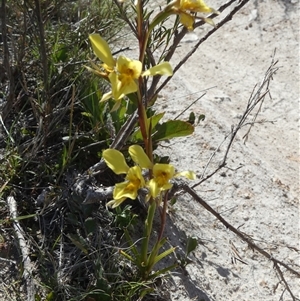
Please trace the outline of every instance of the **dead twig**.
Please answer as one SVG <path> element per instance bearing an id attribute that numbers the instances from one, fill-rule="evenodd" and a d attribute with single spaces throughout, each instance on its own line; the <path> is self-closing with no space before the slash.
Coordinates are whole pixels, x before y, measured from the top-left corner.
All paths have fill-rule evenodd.
<path id="1" fill-rule="evenodd" d="M 27 301 L 35 301 L 35 295 L 36 291 L 32 274 L 33 270 L 33 266 L 30 259 L 30 249 L 27 242 L 25 238 L 25 233 L 17 219 L 18 218 L 17 205 L 15 198 L 12 196 L 7 197 L 7 203 L 11 217 L 13 221 L 13 225 L 20 249 L 22 257 L 23 265 L 23 278 L 25 282 L 27 291 Z"/>
<path id="2" fill-rule="evenodd" d="M 73 185 L 73 191 L 84 199 L 84 204 L 88 204 L 98 202 L 102 200 L 108 199 L 112 197 L 112 188 L 96 188 L 88 184 L 88 180 L 92 177 L 105 171 L 107 167 L 106 163 L 103 158 L 99 162 L 89 168 L 84 174 L 79 176 L 75 181 Z M 109 147 L 115 149 L 120 150 L 126 142 L 131 134 L 136 124 L 138 119 L 137 111 L 132 114 L 124 124 Z"/>
<path id="3" fill-rule="evenodd" d="M 197 42 L 194 46 L 175 67 L 173 70 L 173 76 L 177 72 L 186 61 L 194 54 L 201 44 L 207 40 L 207 39 L 224 25 L 231 20 L 236 13 L 240 11 L 241 8 L 247 4 L 251 0 L 241 0 L 239 1 L 235 0 L 231 0 L 218 8 L 218 11 L 221 12 L 234 3 L 237 2 L 237 5 L 212 29 L 202 38 Z M 168 52 L 164 60 L 169 62 L 176 50 L 179 44 L 185 35 L 189 31 L 184 27 L 180 32 L 174 36 L 174 41 L 168 50 Z M 157 76 L 154 80 L 148 92 L 148 99 L 150 103 L 152 99 L 156 98 L 159 93 L 166 85 L 171 79 L 171 77 L 169 77 L 156 89 L 158 83 L 161 77 Z M 202 21 L 198 21 L 194 27 L 196 28 L 203 25 L 206 22 Z M 213 14 L 208 17 L 211 18 L 215 18 L 218 14 Z"/>
<path id="4" fill-rule="evenodd" d="M 243 233 L 233 226 L 228 222 L 216 211 L 206 202 L 199 196 L 195 190 L 190 187 L 185 183 L 181 182 L 181 183 L 178 182 L 173 185 L 177 185 L 176 190 L 181 189 L 193 197 L 195 201 L 196 201 L 208 211 L 213 215 L 228 229 L 237 235 L 242 240 L 247 243 L 249 248 L 258 252 L 262 255 L 269 260 L 273 262 L 274 267 L 276 270 L 281 280 L 284 284 L 286 289 L 290 294 L 293 300 L 300 300 L 295 297 L 290 288 L 285 278 L 281 269 L 281 266 L 287 270 L 294 275 L 300 278 L 300 273 L 289 266 L 285 263 L 275 258 L 269 253 L 263 249 L 253 242 L 249 235 Z"/>
<path id="5" fill-rule="evenodd" d="M 245 143 L 247 141 L 249 134 L 256 121 L 258 115 L 264 102 L 266 96 L 270 94 L 269 90 L 269 86 L 274 74 L 277 72 L 278 68 L 276 65 L 279 62 L 275 60 L 275 50 L 271 63 L 265 74 L 263 79 L 258 87 L 256 85 L 253 89 L 244 112 L 237 125 L 232 127 L 231 131 L 224 139 L 217 148 L 212 154 L 207 163 L 201 176 L 201 180 L 192 186 L 193 189 L 198 186 L 210 178 L 214 175 L 221 169 L 226 166 L 227 162 L 228 155 L 234 141 L 239 131 L 245 126 L 249 125 L 247 132 L 243 137 Z M 226 148 L 223 158 L 216 169 L 206 176 L 204 176 L 207 169 L 213 158 L 227 139 L 229 136 L 229 141 Z M 257 109 L 252 118 L 251 122 L 247 122 L 250 115 L 257 107 Z"/>
<path id="6" fill-rule="evenodd" d="M 2 113 L 2 118 L 4 122 L 11 111 L 12 110 L 15 99 L 15 82 L 14 78 L 13 69 L 11 65 L 9 51 L 8 41 L 7 22 L 7 5 L 6 0 L 3 0 L 2 3 L 1 7 L 0 16 L 2 27 L 3 52 L 3 65 L 9 85 L 9 90 L 8 95 L 6 99 L 6 103 L 3 108 Z M 2 74 L 1 77 L 3 76 Z"/>
<path id="7" fill-rule="evenodd" d="M 283 267 L 288 271 L 298 277 L 300 277 L 300 273 L 289 266 L 285 263 L 275 258 L 268 252 L 255 243 L 253 239 L 248 235 L 240 231 L 228 222 L 199 196 L 193 188 L 199 185 L 218 172 L 222 168 L 226 166 L 228 155 L 237 134 L 241 128 L 247 125 L 250 125 L 246 133 L 243 137 L 245 143 L 253 126 L 256 122 L 257 117 L 260 111 L 266 95 L 270 95 L 269 88 L 271 79 L 278 69 L 276 66 L 277 62 L 274 58 L 275 51 L 270 66 L 266 72 L 262 81 L 259 86 L 255 86 L 248 101 L 246 108 L 239 122 L 224 139 L 210 158 L 202 175 L 202 180 L 191 187 L 184 183 L 176 180 L 172 189 L 171 196 L 179 190 L 183 191 L 189 194 L 201 205 L 212 214 L 228 229 L 237 235 L 241 239 L 248 244 L 249 248 L 258 252 L 265 257 L 273 262 L 274 268 L 278 274 L 280 281 L 285 285 L 285 290 L 288 291 L 293 300 L 300 300 L 295 297 L 288 284 L 281 269 Z M 218 150 L 228 137 L 230 138 L 222 160 L 216 169 L 205 177 L 204 174 L 208 166 Z M 246 122 L 249 118 L 251 113 L 253 113 L 254 109 L 257 109 L 252 118 L 251 122 Z M 235 256 L 235 259 L 241 260 L 240 259 Z"/>
<path id="8" fill-rule="evenodd" d="M 131 134 L 135 126 L 138 119 L 138 116 L 137 111 L 133 113 L 123 125 L 114 140 L 110 146 L 110 148 L 113 148 L 119 150 L 124 145 Z M 96 175 L 104 171 L 106 167 L 106 163 L 102 158 L 101 161 L 97 163 L 88 169 L 87 174 L 95 176 Z"/>

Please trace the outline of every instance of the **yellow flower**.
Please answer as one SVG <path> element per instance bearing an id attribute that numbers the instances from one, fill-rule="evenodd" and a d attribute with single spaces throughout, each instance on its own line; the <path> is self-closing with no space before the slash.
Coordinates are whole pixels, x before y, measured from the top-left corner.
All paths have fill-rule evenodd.
<path id="1" fill-rule="evenodd" d="M 204 1 L 202 0 L 180 0 L 180 8 L 185 11 L 188 10 L 192 12 L 201 12 L 208 13 L 212 12 L 212 9 L 206 5 Z"/>
<path id="2" fill-rule="evenodd" d="M 114 208 L 118 206 L 124 201 L 128 198 L 133 199 L 133 200 L 137 198 L 138 190 L 143 187 L 145 186 L 145 181 L 143 177 L 141 172 L 141 168 L 139 166 L 135 166 L 130 168 L 127 172 L 126 179 L 126 181 L 121 183 L 117 183 L 115 186 L 113 194 L 113 200 L 107 203 L 107 206 L 112 206 L 110 207 Z"/>
<path id="3" fill-rule="evenodd" d="M 140 145 L 133 145 L 129 147 L 129 153 L 133 161 L 136 165 L 132 167 L 129 167 L 126 162 L 123 154 L 119 151 L 115 149 L 108 149 L 103 151 L 103 158 L 109 168 L 113 170 L 117 174 L 127 174 L 124 182 L 116 184 L 113 193 L 113 200 L 107 203 L 107 206 L 112 206 L 113 209 L 118 206 L 128 198 L 135 200 L 138 194 L 138 189 L 146 187 L 149 189 L 149 193 L 148 197 L 157 197 L 162 191 L 169 190 L 172 186 L 171 179 L 176 177 L 183 176 L 191 180 L 195 179 L 195 174 L 191 171 L 184 171 L 179 173 L 175 173 L 175 169 L 173 165 L 169 164 L 154 164 L 154 166 Z M 142 173 L 142 169 L 152 169 L 153 173 L 153 178 L 146 184 Z"/>
<path id="4" fill-rule="evenodd" d="M 169 164 L 155 164 L 153 167 L 153 179 L 150 180 L 148 184 L 149 186 L 150 194 L 152 197 L 156 197 L 163 191 L 168 190 L 172 187 L 172 183 L 169 183 L 171 179 L 176 177 L 183 176 L 187 178 L 192 180 L 196 178 L 194 173 L 190 171 L 186 171 L 178 173 L 175 174 L 175 169 L 173 165 Z"/>
<path id="5" fill-rule="evenodd" d="M 137 80 L 141 76 L 142 70 L 142 62 L 135 60 L 130 60 L 124 56 L 120 56 L 117 61 L 116 66 L 116 72 L 113 72 L 108 76 L 112 86 L 112 91 L 103 95 L 102 102 L 110 98 L 114 98 L 115 100 L 119 100 L 126 95 L 137 91 L 138 87 Z"/>
<path id="6" fill-rule="evenodd" d="M 142 63 L 137 60 L 132 60 L 124 56 L 120 56 L 117 60 L 114 59 L 107 43 L 99 34 L 91 34 L 89 38 L 91 42 L 94 53 L 103 63 L 100 69 L 96 64 L 92 64 L 93 68 L 87 68 L 91 71 L 100 76 L 108 78 L 112 86 L 112 91 L 109 92 L 103 95 L 101 101 L 107 100 L 110 98 L 120 101 L 124 96 L 137 91 L 138 89 L 138 78 L 141 76 L 147 76 L 164 75 L 171 76 L 173 73 L 172 68 L 169 62 L 164 62 L 155 66 L 144 72 L 142 72 Z"/>
<path id="7" fill-rule="evenodd" d="M 145 187 L 145 181 L 142 175 L 142 168 L 151 168 L 152 164 L 150 160 L 143 150 L 141 146 L 137 145 L 133 145 L 129 147 L 129 153 L 133 161 L 138 165 L 131 167 L 128 166 L 122 153 L 117 150 L 113 149 L 108 149 L 103 152 L 103 157 L 108 167 L 113 170 L 117 174 L 126 174 L 126 181 L 116 184 L 113 194 L 113 200 L 107 203 L 107 206 L 111 206 L 114 208 L 120 205 L 124 201 L 128 198 L 133 199 L 133 200 L 137 198 L 138 190 L 141 188 Z"/>
<path id="8" fill-rule="evenodd" d="M 193 30 L 193 26 L 195 19 L 195 13 L 212 13 L 210 12 L 218 13 L 217 11 L 210 7 L 206 5 L 204 1 L 202 0 L 177 0 L 173 7 L 174 12 L 180 15 L 180 22 L 189 30 Z M 203 20 L 204 21 L 212 25 L 214 25 L 213 21 L 211 19 L 207 18 L 202 18 Z"/>

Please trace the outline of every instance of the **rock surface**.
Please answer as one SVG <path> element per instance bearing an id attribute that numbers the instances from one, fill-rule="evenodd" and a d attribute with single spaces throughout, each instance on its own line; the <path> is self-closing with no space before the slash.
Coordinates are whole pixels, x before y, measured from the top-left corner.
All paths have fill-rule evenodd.
<path id="1" fill-rule="evenodd" d="M 299 272 L 299 164 L 300 160 L 299 151 L 299 3 L 288 1 L 251 1 L 233 19 L 202 44 L 198 50 L 176 74 L 167 88 L 163 92 L 158 102 L 159 107 L 166 112 L 167 117 L 173 117 L 181 112 L 207 89 L 206 94 L 198 101 L 181 117 L 186 118 L 191 111 L 207 117 L 198 125 L 192 137 L 172 140 L 170 144 L 164 143 L 160 149 L 161 154 L 168 155 L 179 170 L 193 169 L 199 177 L 207 175 L 214 170 L 223 157 L 228 141 L 220 146 L 226 135 L 230 133 L 232 125 L 236 125 L 244 111 L 254 86 L 260 83 L 269 67 L 274 54 L 279 68 L 270 85 L 270 93 L 263 105 L 246 143 L 243 138 L 248 128 L 241 129 L 230 151 L 226 168 L 196 188 L 197 192 L 205 200 L 229 222 L 237 228 L 252 237 L 256 243 L 263 247 L 276 258 L 290 265 Z M 183 301 L 198 300 L 261 300 L 268 301 L 292 299 L 278 278 L 271 262 L 257 253 L 249 250 L 245 244 L 195 201 L 185 193 L 174 206 L 175 212 L 170 214 L 173 225 L 168 229 L 172 244 L 180 243 L 177 233 L 198 237 L 199 246 L 192 256 L 194 263 L 187 266 L 188 276 L 181 272 L 174 273 L 170 287 L 171 299 Z M 188 34 L 182 43 L 172 64 L 181 59 L 205 33 L 209 29 L 204 27 Z M 299 297 L 299 279 L 285 271 L 286 279 L 296 297 Z M 246 264 L 231 259 L 236 257 L 235 249 Z M 210 157 L 216 153 L 208 165 Z"/>

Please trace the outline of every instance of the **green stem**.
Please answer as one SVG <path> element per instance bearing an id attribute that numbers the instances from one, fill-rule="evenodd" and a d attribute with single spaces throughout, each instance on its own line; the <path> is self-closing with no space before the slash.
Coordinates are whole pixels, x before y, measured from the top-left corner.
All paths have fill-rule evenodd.
<path id="1" fill-rule="evenodd" d="M 138 81 L 139 88 L 137 92 L 138 96 L 138 105 L 139 123 L 145 146 L 145 150 L 148 156 L 149 156 L 149 140 L 147 118 L 146 111 L 145 107 L 143 103 L 143 96 L 144 92 L 143 85 L 143 79 L 141 76 Z M 140 52 L 139 59 L 143 64 L 144 56 L 143 50 L 144 48 L 145 40 L 143 13 L 143 1 L 139 0 L 136 5 L 137 17 L 137 32 Z M 150 157 L 149 157 L 151 161 L 152 161 Z"/>
<path id="2" fill-rule="evenodd" d="M 159 276 L 165 274 L 170 271 L 178 267 L 178 265 L 180 264 L 176 263 L 163 269 L 159 270 L 151 275 L 149 278 L 150 279 L 154 279 Z"/>
<path id="3" fill-rule="evenodd" d="M 158 243 L 162 238 L 165 227 L 166 221 L 167 206 L 168 198 L 168 191 L 167 191 L 164 196 L 163 205 L 163 207 L 161 213 L 161 226 L 159 234 L 157 239 Z"/>
<path id="4" fill-rule="evenodd" d="M 149 25 L 149 26 L 146 31 L 147 32 L 142 34 L 144 35 L 143 41 L 144 42 L 140 43 L 140 61 L 143 63 L 146 52 L 146 50 L 151 32 L 152 32 L 155 27 L 156 26 L 166 18 L 174 13 L 172 9 L 171 9 L 174 4 L 176 4 L 177 1 L 173 1 L 170 3 L 159 13 L 157 15 Z"/>
<path id="5" fill-rule="evenodd" d="M 142 58 L 143 56 L 142 52 L 144 40 L 144 34 L 143 29 L 144 25 L 143 14 L 143 6 L 142 2 L 144 1 L 139 0 L 136 6 L 137 16 L 137 35 L 139 43 L 140 55 L 139 59 L 143 64 L 143 60 Z"/>
<path id="6" fill-rule="evenodd" d="M 124 230 L 125 237 L 129 246 L 130 249 L 134 255 L 134 256 L 138 261 L 139 259 L 139 253 L 131 238 L 129 233 L 127 229 L 127 228 L 122 229 Z"/>
<path id="7" fill-rule="evenodd" d="M 172 6 L 177 3 L 178 0 L 174 0 L 166 6 L 164 10 L 157 14 L 157 15 L 148 27 L 144 25 L 146 23 L 143 17 L 143 1 L 138 0 L 136 5 L 137 19 L 137 36 L 139 44 L 139 59 L 141 63 L 142 62 L 144 70 L 144 60 L 150 35 L 153 29 L 161 22 L 173 13 Z M 146 105 L 144 105 L 148 103 L 148 99 L 144 99 L 145 102 L 143 103 L 144 90 L 143 83 L 143 79 L 144 78 L 140 77 L 138 82 L 139 86 L 138 93 L 138 105 L 139 123 L 145 146 L 146 153 L 153 163 L 151 132 L 151 125 L 152 124 L 148 125 L 146 111 Z M 151 177 L 151 170 L 150 175 Z"/>
<path id="8" fill-rule="evenodd" d="M 140 85 L 139 86 L 139 90 L 137 91 L 138 97 L 138 106 L 139 124 L 140 128 L 144 142 L 147 155 L 149 156 L 149 155 L 148 152 L 148 144 L 149 146 L 148 139 L 148 132 L 147 117 L 145 108 L 143 104 L 141 91 L 142 91 L 141 83 L 140 83 L 142 80 L 140 77 L 139 81 Z M 151 158 L 149 157 L 150 158 L 151 161 Z"/>
<path id="9" fill-rule="evenodd" d="M 150 122 L 148 126 L 148 145 L 147 154 L 151 162 L 153 163 L 153 151 L 152 134 L 151 136 L 152 128 L 152 119 L 150 119 Z M 151 169 L 149 169 L 149 178 L 151 179 L 153 175 L 153 170 Z"/>
<path id="10" fill-rule="evenodd" d="M 145 222 L 144 235 L 141 252 L 141 267 L 143 267 L 142 272 L 142 277 L 144 278 L 148 276 L 143 274 L 148 270 L 147 266 L 148 256 L 148 250 L 150 237 L 152 230 L 154 216 L 156 208 L 156 203 L 154 200 L 150 200 L 150 205 L 148 209 L 148 212 L 147 217 Z"/>

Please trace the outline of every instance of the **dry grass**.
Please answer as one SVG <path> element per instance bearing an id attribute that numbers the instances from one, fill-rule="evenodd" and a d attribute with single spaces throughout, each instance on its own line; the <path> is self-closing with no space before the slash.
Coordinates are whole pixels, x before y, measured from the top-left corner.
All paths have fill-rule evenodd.
<path id="1" fill-rule="evenodd" d="M 98 104 L 99 94 L 99 81 L 85 71 L 84 67 L 91 52 L 87 39 L 89 33 L 99 32 L 108 39 L 115 37 L 122 24 L 118 18 L 116 9 L 110 1 L 62 1 L 48 0 L 44 1 L 2 1 L 1 22 L 2 29 L 0 55 L 3 59 L 0 63 L 1 72 L 0 95 L 1 115 L 0 158 L 1 228 L 0 232 L 1 270 L 0 300 L 24 300 L 26 295 L 31 300 L 85 300 L 89 295 L 90 300 L 110 300 L 113 290 L 116 300 L 125 293 L 130 296 L 128 287 L 135 294 L 129 283 L 121 283 L 133 277 L 132 270 L 122 264 L 114 247 L 119 239 L 120 231 L 114 217 L 102 206 L 95 204 L 82 206 L 82 201 L 70 190 L 71 184 L 75 181 L 77 172 L 81 172 L 99 160 L 98 153 L 109 143 L 110 135 L 106 120 L 109 107 Z M 106 176 L 102 183 L 113 184 L 113 179 Z M 24 283 L 24 271 L 26 272 L 31 281 Z M 22 255 L 26 257 L 27 263 L 22 262 Z M 10 215 L 13 207 L 14 216 Z"/>

